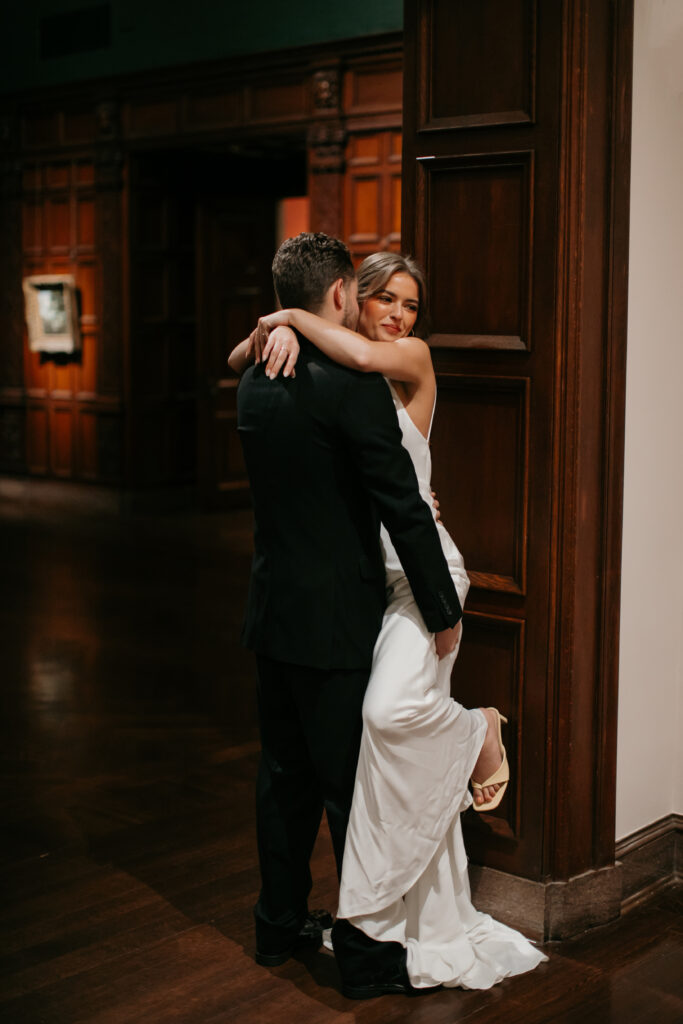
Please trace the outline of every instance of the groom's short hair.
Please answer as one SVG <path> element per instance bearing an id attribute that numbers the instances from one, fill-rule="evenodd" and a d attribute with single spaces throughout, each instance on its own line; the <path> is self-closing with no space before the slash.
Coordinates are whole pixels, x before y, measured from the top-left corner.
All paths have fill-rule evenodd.
<path id="1" fill-rule="evenodd" d="M 355 276 L 355 271 L 348 248 L 344 243 L 323 233 L 304 232 L 283 242 L 275 254 L 272 266 L 274 285 L 281 308 L 301 308 L 313 312 L 319 312 L 329 288 L 337 279 L 352 280 Z"/>

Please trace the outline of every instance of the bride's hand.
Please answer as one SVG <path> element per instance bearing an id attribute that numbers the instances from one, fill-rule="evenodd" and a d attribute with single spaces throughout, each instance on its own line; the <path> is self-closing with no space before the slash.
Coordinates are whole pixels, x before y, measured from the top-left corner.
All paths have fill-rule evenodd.
<path id="1" fill-rule="evenodd" d="M 256 363 L 260 362 L 266 358 L 265 350 L 271 333 L 277 327 L 289 325 L 289 310 L 280 310 L 259 318 L 257 326 L 250 336 L 250 344 L 252 344 L 254 359 Z"/>
<path id="2" fill-rule="evenodd" d="M 438 522 L 441 520 L 440 503 L 436 496 L 436 492 L 432 490 L 431 492 L 432 502 L 433 507 L 435 510 L 435 521 Z"/>
<path id="3" fill-rule="evenodd" d="M 277 326 L 270 332 L 262 357 L 266 364 L 266 376 L 273 379 L 282 371 L 283 377 L 295 376 L 294 368 L 297 361 L 300 349 L 299 343 L 295 333 L 287 326 Z"/>

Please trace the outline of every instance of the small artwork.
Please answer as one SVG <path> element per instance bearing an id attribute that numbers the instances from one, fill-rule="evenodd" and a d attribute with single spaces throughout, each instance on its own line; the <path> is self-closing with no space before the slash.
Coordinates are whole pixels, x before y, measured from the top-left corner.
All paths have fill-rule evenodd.
<path id="1" fill-rule="evenodd" d="M 24 279 L 23 284 L 29 347 L 32 351 L 51 353 L 72 353 L 80 348 L 79 316 L 75 280 L 72 275 L 36 275 Z"/>

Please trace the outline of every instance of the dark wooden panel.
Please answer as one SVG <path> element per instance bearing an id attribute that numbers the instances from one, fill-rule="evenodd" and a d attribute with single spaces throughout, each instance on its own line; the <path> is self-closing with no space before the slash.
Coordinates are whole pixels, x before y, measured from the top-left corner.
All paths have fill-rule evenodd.
<path id="1" fill-rule="evenodd" d="M 380 184 L 376 176 L 357 176 L 351 179 L 350 198 L 350 230 L 348 236 L 349 242 L 353 245 L 359 242 L 370 243 L 377 246 L 380 236 Z"/>
<path id="2" fill-rule="evenodd" d="M 432 448 L 435 460 L 434 484 L 441 502 L 443 518 L 464 556 L 468 573 L 474 587 L 523 595 L 526 590 L 529 382 L 522 378 L 467 377 L 451 374 L 437 374 L 438 399 L 432 434 Z"/>
<path id="3" fill-rule="evenodd" d="M 214 450 L 216 480 L 219 491 L 225 494 L 232 492 L 240 493 L 244 491 L 247 473 L 241 444 L 237 432 L 236 385 L 231 382 L 227 382 L 222 394 L 221 409 L 216 414 L 215 420 L 216 442 Z"/>
<path id="4" fill-rule="evenodd" d="M 71 407 L 53 406 L 50 411 L 50 467 L 53 475 L 68 478 L 73 476 L 74 466 L 74 444 L 73 413 Z"/>
<path id="5" fill-rule="evenodd" d="M 429 0 L 424 5 L 422 28 L 423 65 L 428 72 L 422 91 L 420 130 L 524 123 L 534 118 L 536 0 L 488 0 L 484 3 L 455 2 L 451 0 Z"/>
<path id="6" fill-rule="evenodd" d="M 223 126 L 240 122 L 242 117 L 243 95 L 241 90 L 236 89 L 229 92 L 194 94 L 188 96 L 185 105 L 183 121 L 188 130 L 204 127 Z"/>
<path id="7" fill-rule="evenodd" d="M 184 333 L 177 333 L 169 346 L 167 360 L 168 386 L 172 392 L 180 394 L 187 391 L 194 380 L 196 375 L 197 348 L 195 331 L 191 329 Z"/>
<path id="8" fill-rule="evenodd" d="M 531 304 L 531 227 L 533 220 L 533 159 L 530 153 L 422 159 L 418 187 L 423 189 L 427 218 L 425 226 L 418 225 L 418 254 L 426 265 L 430 295 L 430 307 L 437 330 L 432 342 L 459 348 L 500 348 L 521 349 L 529 347 Z M 449 259 L 435 258 L 435 254 L 449 251 Z"/>
<path id="9" fill-rule="evenodd" d="M 195 257 L 194 248 L 183 255 L 181 252 L 169 267 L 169 279 L 171 307 L 174 318 L 181 324 L 194 324 L 196 313 L 196 288 L 194 276 L 195 270 Z"/>
<path id="10" fill-rule="evenodd" d="M 275 229 L 275 203 L 265 196 L 240 202 L 226 198 L 211 200 L 200 206 L 198 225 L 198 360 L 201 388 L 200 392 L 198 464 L 202 502 L 208 507 L 225 507 L 248 500 L 248 483 L 236 427 L 236 382 L 226 367 L 227 353 L 236 342 L 249 334 L 263 310 L 271 308 L 274 298 L 270 269 Z M 225 287 L 215 288 L 214 268 L 221 265 Z"/>
<path id="11" fill-rule="evenodd" d="M 127 359 L 132 410 L 126 447 L 131 457 L 131 483 L 182 483 L 193 477 L 196 465 L 196 399 L 197 373 L 195 355 L 195 253 L 194 220 L 196 171 L 179 161 L 170 163 L 165 156 L 143 156 L 133 165 L 130 213 L 130 320 Z"/>
<path id="12" fill-rule="evenodd" d="M 98 265 L 94 262 L 86 262 L 82 259 L 77 265 L 75 275 L 80 304 L 81 324 L 85 327 L 92 326 L 98 322 L 99 299 Z"/>
<path id="13" fill-rule="evenodd" d="M 24 114 L 22 126 L 22 133 L 24 144 L 27 149 L 38 148 L 57 144 L 59 139 L 58 122 L 58 113 L 54 110 L 44 112 L 40 111 L 32 112 L 28 111 Z"/>
<path id="14" fill-rule="evenodd" d="M 196 403 L 193 395 L 189 399 L 177 401 L 169 414 L 169 435 L 170 453 L 169 460 L 172 466 L 174 478 L 179 482 L 194 480 L 196 475 L 197 447 L 197 416 Z"/>
<path id="15" fill-rule="evenodd" d="M 536 778 L 521 776 L 524 792 L 516 847 L 493 830 L 475 854 L 489 866 L 531 878 L 564 882 L 594 871 L 614 871 L 615 704 L 618 645 L 618 577 L 623 443 L 624 329 L 628 160 L 631 0 L 569 0 L 561 5 L 406 0 L 404 231 L 406 247 L 426 257 L 434 312 L 436 369 L 471 377 L 528 378 L 528 463 L 523 533 L 528 537 L 528 562 L 524 593 L 473 587 L 470 610 L 525 620 L 524 693 L 522 716 L 523 758 L 535 765 Z M 457 464 L 461 506 L 470 503 L 480 478 L 502 481 L 509 499 L 522 480 L 512 481 L 510 465 L 517 457 L 508 437 L 494 449 L 487 444 L 505 430 L 495 403 L 481 404 L 481 417 L 468 416 L 434 448 L 436 489 Z M 509 506 L 498 520 L 486 510 L 491 547 L 511 536 Z M 468 509 L 452 530 L 478 583 L 478 566 L 468 553 Z M 490 51 L 482 54 L 472 34 L 477 26 Z M 457 59 L 464 45 L 471 47 L 471 58 Z"/>
<path id="16" fill-rule="evenodd" d="M 42 362 L 39 353 L 29 350 L 26 344 L 24 350 L 25 385 L 29 393 L 34 397 L 47 397 L 48 390 L 50 386 L 50 363 Z"/>
<path id="17" fill-rule="evenodd" d="M 23 205 L 22 215 L 23 227 L 23 250 L 25 255 L 37 255 L 41 253 L 44 245 L 44 213 L 42 203 L 30 200 L 26 200 Z"/>
<path id="18" fill-rule="evenodd" d="M 81 337 L 82 344 L 77 389 L 88 397 L 97 393 L 97 369 L 98 335 L 87 330 L 82 330 Z"/>
<path id="19" fill-rule="evenodd" d="M 0 468 L 6 472 L 26 472 L 26 414 L 23 408 L 7 406 L 0 406 Z"/>
<path id="20" fill-rule="evenodd" d="M 166 262 L 141 262 L 137 269 L 139 276 L 138 284 L 136 289 L 138 298 L 138 313 L 141 319 L 149 324 L 158 323 L 164 321 L 168 318 L 170 293 L 169 286 L 169 269 Z"/>
<path id="21" fill-rule="evenodd" d="M 94 197 L 85 197 L 79 196 L 76 202 L 76 244 L 80 250 L 93 250 L 95 243 L 95 206 Z"/>
<path id="22" fill-rule="evenodd" d="M 78 432 L 78 453 L 79 457 L 78 476 L 83 479 L 96 480 L 98 475 L 97 428 L 97 415 L 95 411 L 81 408 L 77 414 Z"/>
<path id="23" fill-rule="evenodd" d="M 373 65 L 351 68 L 345 78 L 344 110 L 348 116 L 391 110 L 401 110 L 402 72 L 400 67 L 379 68 Z"/>
<path id="24" fill-rule="evenodd" d="M 523 620 L 465 610 L 463 639 L 452 677 L 452 695 L 466 707 L 495 706 L 508 718 L 508 725 L 504 727 L 504 741 L 511 770 L 511 779 L 506 797 L 497 810 L 486 816 L 486 829 L 494 827 L 496 835 L 514 839 L 519 831 L 519 805 L 523 790 L 521 770 L 524 739 L 522 732 L 525 624 Z M 491 825 L 490 817 L 496 818 L 495 827 Z"/>
<path id="25" fill-rule="evenodd" d="M 101 160 L 97 166 L 98 186 L 96 194 L 96 230 L 99 270 L 97 303 L 99 331 L 97 357 L 97 389 L 100 394 L 114 396 L 119 395 L 123 386 L 125 329 L 123 312 L 128 293 L 124 285 L 124 275 L 128 274 L 128 265 L 123 253 L 123 190 L 122 169 L 115 152 L 111 156 L 111 161 Z"/>
<path id="26" fill-rule="evenodd" d="M 97 425 L 97 462 L 99 479 L 105 482 L 120 482 L 123 477 L 124 468 L 123 461 L 123 427 L 121 417 L 117 415 L 107 415 L 99 414 Z"/>
<path id="27" fill-rule="evenodd" d="M 69 359 L 47 358 L 24 347 L 24 384 L 32 405 L 27 445 L 31 453 L 29 472 L 72 478 L 81 477 L 81 466 L 86 479 L 96 479 L 95 433 L 84 434 L 79 419 L 80 404 L 98 398 L 97 376 L 101 366 L 100 331 L 103 287 L 99 243 L 102 234 L 97 204 L 107 195 L 106 190 L 94 191 L 94 165 L 92 159 L 62 160 L 49 160 L 32 168 L 24 175 L 23 224 L 23 273 L 71 273 L 76 279 L 82 337 L 82 350 Z M 108 290 L 113 313 L 107 316 L 107 330 L 115 330 L 122 297 Z M 107 246 L 115 241 L 114 231 L 107 231 Z M 119 336 L 116 361 L 120 366 L 121 358 Z M 86 445 L 86 455 L 81 456 L 81 445 Z"/>
<path id="28" fill-rule="evenodd" d="M 95 171 L 93 163 L 89 160 L 77 160 L 74 166 L 74 179 L 77 186 L 90 186 L 94 184 L 95 180 Z"/>
<path id="29" fill-rule="evenodd" d="M 39 192 L 43 185 L 43 170 L 41 165 L 29 164 L 27 163 L 21 172 L 21 180 L 24 193 L 27 197 L 33 192 Z"/>
<path id="30" fill-rule="evenodd" d="M 350 137 L 347 152 L 347 164 L 352 167 L 360 167 L 364 165 L 377 165 L 381 160 L 381 136 L 378 132 L 370 134 L 354 135 Z"/>
<path id="31" fill-rule="evenodd" d="M 29 406 L 27 413 L 27 460 L 29 472 L 40 475 L 46 474 L 48 470 L 48 408 L 42 407 Z"/>
<path id="32" fill-rule="evenodd" d="M 146 193 L 144 202 L 135 205 L 131 219 L 131 244 L 138 250 L 154 250 L 163 249 L 167 246 L 169 239 L 169 212 L 168 199 L 162 194 Z"/>
<path id="33" fill-rule="evenodd" d="M 45 203 L 46 227 L 46 240 L 49 253 L 54 256 L 68 256 L 70 251 L 71 235 L 71 228 L 70 205 L 68 199 L 51 198 Z"/>
<path id="34" fill-rule="evenodd" d="M 310 106 L 310 99 L 306 81 L 302 80 L 285 81 L 268 84 L 256 84 L 247 91 L 247 120 L 253 122 L 272 122 L 296 120 L 307 116 Z"/>
<path id="35" fill-rule="evenodd" d="M 168 384 L 168 336 L 164 330 L 153 333 L 148 331 L 132 333 L 130 358 L 131 376 L 131 392 L 135 398 L 144 398 L 163 399 L 167 392 Z"/>
<path id="36" fill-rule="evenodd" d="M 400 248 L 401 226 L 401 179 L 400 175 L 392 175 L 390 179 L 389 187 L 387 191 L 388 201 L 388 208 L 387 221 L 389 228 L 389 238 L 391 243 L 390 248 Z"/>
<path id="37" fill-rule="evenodd" d="M 26 271 L 22 251 L 22 235 L 24 228 L 22 213 L 22 171 L 17 161 L 6 160 L 4 168 L 0 175 L 0 220 L 3 241 L 0 247 L 0 278 L 5 284 L 0 310 L 0 388 L 22 393 L 24 381 L 24 351 L 25 321 L 24 300 L 21 282 Z M 7 446 L 3 458 L 9 459 L 16 469 L 20 464 L 15 457 L 16 447 L 8 442 L 16 436 L 14 428 L 6 426 L 4 435 Z M 21 463 L 25 463 L 24 424 L 22 419 L 21 428 Z"/>
<path id="38" fill-rule="evenodd" d="M 68 189 L 71 183 L 71 167 L 70 163 L 64 162 L 51 162 L 45 165 L 44 175 L 46 188 L 55 190 L 64 191 Z"/>
<path id="39" fill-rule="evenodd" d="M 76 369 L 74 362 L 64 362 L 50 361 L 47 365 L 49 369 L 49 388 L 51 398 L 66 399 L 71 399 L 75 390 L 74 381 L 74 376 Z"/>
<path id="40" fill-rule="evenodd" d="M 79 110 L 65 110 L 63 117 L 63 139 L 66 144 L 78 142 L 94 141 L 97 135 L 97 126 L 94 108 Z"/>
<path id="41" fill-rule="evenodd" d="M 125 133 L 131 137 L 150 137 L 175 134 L 178 127 L 178 101 L 174 99 L 160 99 L 147 101 L 131 102 L 124 110 L 124 117 Z"/>
<path id="42" fill-rule="evenodd" d="M 168 477 L 167 454 L 168 446 L 167 421 L 162 404 L 154 405 L 149 404 L 142 407 L 132 415 L 130 424 L 131 434 L 135 441 L 134 464 L 133 469 L 134 475 L 133 482 L 137 484 L 158 484 L 167 482 Z"/>
<path id="43" fill-rule="evenodd" d="M 386 130 L 379 132 L 352 134 L 347 145 L 347 166 L 344 191 L 344 236 L 356 262 L 375 250 L 400 249 L 400 199 L 401 181 L 400 168 L 401 136 L 399 132 Z"/>

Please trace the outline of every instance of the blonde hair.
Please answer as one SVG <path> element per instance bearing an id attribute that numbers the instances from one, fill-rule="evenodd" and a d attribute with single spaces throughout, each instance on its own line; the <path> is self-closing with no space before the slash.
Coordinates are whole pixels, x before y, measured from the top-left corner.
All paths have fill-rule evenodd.
<path id="1" fill-rule="evenodd" d="M 361 264 L 357 272 L 359 304 L 383 290 L 392 276 L 397 273 L 406 273 L 416 282 L 418 290 L 419 310 L 413 330 L 417 336 L 424 338 L 430 334 L 426 306 L 426 284 L 423 271 L 419 265 L 412 257 L 390 252 L 377 252 L 367 257 Z"/>

